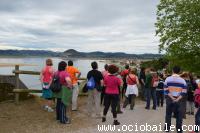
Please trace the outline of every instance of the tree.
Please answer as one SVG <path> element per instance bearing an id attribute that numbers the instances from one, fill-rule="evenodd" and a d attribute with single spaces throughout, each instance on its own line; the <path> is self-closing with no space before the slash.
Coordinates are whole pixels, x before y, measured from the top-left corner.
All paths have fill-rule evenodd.
<path id="1" fill-rule="evenodd" d="M 143 62 L 141 63 L 141 67 L 148 68 L 150 67 L 158 71 L 159 70 L 161 70 L 167 67 L 168 66 L 168 62 L 169 62 L 166 58 L 162 57 L 162 58 L 152 60 Z"/>
<path id="2" fill-rule="evenodd" d="M 160 38 L 160 43 L 159 47 L 161 53 L 162 51 L 166 52 L 166 57 L 170 60 L 170 64 L 175 65 L 179 65 L 186 70 L 193 72 L 200 73 L 200 0 L 160 0 L 160 2 L 158 6 L 157 7 L 157 21 L 155 25 L 156 27 L 156 33 Z"/>

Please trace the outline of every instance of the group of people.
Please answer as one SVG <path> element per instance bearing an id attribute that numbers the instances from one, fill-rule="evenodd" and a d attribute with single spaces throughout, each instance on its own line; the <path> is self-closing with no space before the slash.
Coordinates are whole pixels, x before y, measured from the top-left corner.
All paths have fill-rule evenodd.
<path id="1" fill-rule="evenodd" d="M 141 68 L 139 75 L 136 68 L 130 68 L 129 65 L 126 65 L 124 70 L 120 70 L 116 65 L 105 65 L 105 70 L 101 72 L 98 69 L 98 65 L 96 61 L 91 63 L 92 70 L 88 72 L 87 77 L 87 82 L 84 88 L 88 91 L 88 115 L 91 116 L 102 119 L 102 123 L 106 121 L 106 116 L 110 106 L 114 118 L 113 125 L 119 125 L 120 123 L 117 119 L 117 114 L 123 113 L 121 109 L 121 102 L 123 108 L 126 108 L 129 103 L 130 105 L 130 110 L 133 110 L 135 105 L 135 99 L 140 93 L 142 98 L 146 101 L 146 105 L 145 109 L 149 110 L 151 98 L 153 99 L 153 104 L 152 109 L 155 110 L 160 106 L 163 107 L 165 100 L 166 102 L 166 110 L 165 121 L 166 125 L 165 129 L 168 130 L 170 129 L 172 116 L 176 117 L 176 124 L 177 132 L 183 132 L 181 130 L 183 118 L 187 115 L 185 114 L 194 115 L 195 104 L 198 109 L 200 106 L 200 80 L 198 76 L 194 77 L 188 73 L 181 73 L 180 67 L 176 66 L 173 68 L 173 72 L 170 76 L 165 74 L 156 72 L 154 69 L 148 68 Z M 68 66 L 66 62 L 62 61 L 58 64 L 58 70 L 54 71 L 53 67 L 53 63 L 51 59 L 47 59 L 46 64 L 41 73 L 41 80 L 43 88 L 43 93 L 42 97 L 45 98 L 44 109 L 50 112 L 53 112 L 52 105 L 52 98 L 56 99 L 56 117 L 61 123 L 66 124 L 70 123 L 70 112 L 67 116 L 66 112 L 77 111 L 77 99 L 79 91 L 78 83 L 78 79 L 81 75 L 81 73 L 78 69 L 74 67 L 72 61 L 68 61 Z M 57 79 L 54 77 L 59 77 L 60 84 L 62 89 L 58 92 L 52 92 L 50 88 L 53 81 Z M 196 119 L 196 125 L 200 125 L 200 110 L 198 110 L 195 117 Z M 197 99 L 195 90 L 199 90 L 199 96 Z M 103 115 L 101 115 L 101 104 L 104 108 L 103 111 Z M 91 82 L 95 82 L 92 88 L 88 85 L 91 85 Z M 140 92 L 138 88 L 142 88 Z"/>
<path id="2" fill-rule="evenodd" d="M 174 66 L 173 69 L 172 74 L 170 75 L 159 73 L 155 71 L 151 68 L 143 69 L 141 69 L 140 76 L 140 80 L 143 99 L 146 100 L 146 105 L 145 109 L 149 110 L 150 109 L 150 105 L 151 97 L 153 100 L 153 105 L 152 109 L 156 110 L 156 108 L 160 106 L 163 107 L 164 100 L 165 98 L 166 104 L 166 110 L 165 121 L 166 125 L 165 129 L 166 131 L 170 131 L 171 121 L 172 116 L 177 119 L 176 120 L 176 128 L 178 133 L 182 133 L 182 124 L 184 117 L 186 120 L 186 114 L 190 115 L 194 115 L 195 105 L 198 110 L 195 117 L 195 125 L 199 126 L 200 124 L 200 113 L 199 109 L 200 105 L 200 99 L 196 98 L 200 94 L 196 93 L 200 88 L 199 76 L 194 76 L 190 73 L 186 72 L 181 72 L 181 70 L 179 66 Z M 196 132 L 200 131 L 199 129 L 196 129 Z"/>
<path id="3" fill-rule="evenodd" d="M 126 67 L 127 69 L 121 72 L 116 65 L 105 65 L 105 70 L 101 72 L 98 69 L 98 65 L 96 61 L 91 63 L 92 70 L 88 72 L 87 77 L 87 81 L 93 79 L 96 85 L 91 89 L 87 89 L 87 83 L 85 86 L 87 90 L 88 94 L 88 108 L 87 106 L 89 116 L 93 116 L 97 118 L 102 118 L 102 122 L 106 122 L 106 116 L 110 106 L 111 106 L 114 120 L 113 125 L 118 125 L 121 123 L 117 119 L 117 113 L 123 113 L 121 110 L 121 102 L 125 94 L 126 97 L 124 101 L 123 108 L 125 108 L 130 102 L 130 109 L 133 110 L 135 103 L 135 99 L 138 94 L 138 90 L 139 80 L 136 73 L 137 73 L 135 68 L 129 69 L 128 64 Z M 68 63 L 61 61 L 58 65 L 58 69 L 56 72 L 53 67 L 53 61 L 50 59 L 46 59 L 46 66 L 42 70 L 40 75 L 40 79 L 42 84 L 42 96 L 44 99 L 43 109 L 53 113 L 54 109 L 52 107 L 53 101 L 56 101 L 56 117 L 61 123 L 66 124 L 70 124 L 70 110 L 77 111 L 77 100 L 79 92 L 78 81 L 81 75 L 81 73 L 78 69 L 73 66 L 73 61 L 68 61 Z M 52 91 L 51 86 L 56 80 L 60 80 L 59 81 L 61 85 L 61 89 L 57 92 Z M 101 105 L 104 105 L 103 116 L 101 114 Z M 124 89 L 123 85 L 125 85 L 126 83 L 127 89 Z"/>
<path id="4" fill-rule="evenodd" d="M 77 109 L 77 100 L 79 91 L 78 84 L 78 79 L 81 75 L 81 73 L 77 68 L 73 67 L 73 61 L 68 61 L 68 64 L 64 61 L 59 62 L 57 71 L 54 70 L 53 66 L 53 62 L 50 58 L 46 60 L 46 65 L 42 70 L 40 75 L 40 79 L 42 84 L 42 96 L 45 100 L 44 101 L 43 109 L 49 111 L 47 112 L 52 112 L 54 111 L 52 107 L 53 99 L 56 100 L 56 119 L 60 121 L 60 123 L 67 124 L 69 124 L 71 121 L 69 116 L 71 111 L 76 111 Z M 56 86 L 61 89 L 60 90 L 56 92 L 55 92 L 51 90 L 51 86 L 54 81 L 55 83 L 57 79 L 60 83 Z M 70 112 L 67 116 L 66 112 Z"/>

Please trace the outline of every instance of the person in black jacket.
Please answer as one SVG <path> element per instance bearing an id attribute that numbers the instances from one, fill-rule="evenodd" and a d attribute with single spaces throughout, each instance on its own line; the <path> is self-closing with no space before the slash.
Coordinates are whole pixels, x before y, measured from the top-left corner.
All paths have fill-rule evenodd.
<path id="1" fill-rule="evenodd" d="M 161 107 L 159 106 L 163 107 L 164 101 L 164 79 L 163 74 L 160 74 L 159 77 L 159 81 L 158 85 L 156 89 L 157 104 L 158 107 Z"/>
<path id="2" fill-rule="evenodd" d="M 194 115 L 194 107 L 195 109 L 194 104 L 194 92 L 197 87 L 196 82 L 194 80 L 192 75 L 190 74 L 189 73 L 189 78 L 190 79 L 186 80 L 186 82 L 188 86 L 187 99 L 187 103 L 186 114 L 190 115 Z"/>

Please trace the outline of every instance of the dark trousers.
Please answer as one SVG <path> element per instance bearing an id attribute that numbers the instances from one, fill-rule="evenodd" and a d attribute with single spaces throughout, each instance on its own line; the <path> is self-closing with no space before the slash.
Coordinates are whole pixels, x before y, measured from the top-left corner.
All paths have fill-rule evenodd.
<path id="1" fill-rule="evenodd" d="M 153 100 L 153 108 L 156 109 L 156 103 L 157 105 L 156 100 L 156 90 L 152 88 L 147 88 L 146 91 L 147 98 L 146 103 L 146 108 L 150 109 L 148 108 L 150 108 L 151 96 Z"/>
<path id="2" fill-rule="evenodd" d="M 186 118 L 186 111 L 187 101 L 187 97 L 185 95 L 182 99 L 182 104 L 183 118 L 187 119 Z"/>
<path id="3" fill-rule="evenodd" d="M 141 84 L 141 96 L 142 100 L 145 100 L 146 102 L 146 91 L 145 93 L 146 89 L 145 91 L 145 86 Z"/>
<path id="4" fill-rule="evenodd" d="M 127 97 L 126 97 L 123 107 L 123 108 L 127 108 L 126 107 L 130 102 L 130 108 L 132 111 L 135 105 L 135 101 L 136 95 L 135 94 L 131 94 Z"/>
<path id="5" fill-rule="evenodd" d="M 127 85 L 125 81 L 123 84 L 122 93 L 121 92 L 122 97 L 122 101 L 127 88 Z"/>
<path id="6" fill-rule="evenodd" d="M 160 90 L 158 91 L 156 91 L 157 103 L 158 108 L 159 106 L 163 107 L 164 101 L 164 92 Z"/>
<path id="7" fill-rule="evenodd" d="M 120 104 L 121 100 L 120 95 L 119 93 L 119 98 L 117 106 L 117 113 L 120 112 L 121 112 L 121 105 Z"/>
<path id="8" fill-rule="evenodd" d="M 176 113 L 176 125 L 177 133 L 182 133 L 182 127 L 183 115 L 182 106 L 181 108 L 182 104 L 181 101 L 177 102 L 174 102 L 170 99 L 172 98 L 167 97 L 166 100 L 166 109 L 165 122 L 167 125 L 166 127 L 165 125 L 165 130 L 168 130 L 169 132 L 171 124 L 172 113 L 174 112 L 175 115 Z"/>
<path id="9" fill-rule="evenodd" d="M 105 87 L 103 87 L 101 94 L 101 103 L 99 104 L 103 105 L 105 93 Z"/>
<path id="10" fill-rule="evenodd" d="M 198 110 L 195 116 L 195 125 L 199 127 L 195 129 L 195 132 L 198 133 L 200 130 L 200 108 L 198 108 Z"/>
<path id="11" fill-rule="evenodd" d="M 60 121 L 60 123 L 61 123 L 65 124 L 68 120 L 67 116 L 66 115 L 66 107 L 62 102 L 60 98 L 57 99 L 56 110 L 56 119 Z"/>
<path id="12" fill-rule="evenodd" d="M 104 101 L 104 108 L 103 115 L 106 116 L 110 106 L 111 105 L 113 116 L 113 118 L 117 118 L 117 110 L 116 112 L 118 102 L 119 100 L 119 95 L 117 94 L 105 94 Z"/>

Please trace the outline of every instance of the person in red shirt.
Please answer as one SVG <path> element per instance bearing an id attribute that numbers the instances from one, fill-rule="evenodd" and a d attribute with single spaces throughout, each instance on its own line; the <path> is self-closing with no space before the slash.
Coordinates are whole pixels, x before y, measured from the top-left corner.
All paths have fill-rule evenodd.
<path id="1" fill-rule="evenodd" d="M 126 78 L 129 73 L 129 66 L 127 63 L 125 66 L 125 71 L 124 69 L 121 73 L 121 76 L 123 81 L 122 94 L 122 101 L 124 96 L 124 95 L 126 91 L 127 86 L 126 79 Z"/>
<path id="2" fill-rule="evenodd" d="M 105 122 L 106 120 L 106 116 L 110 106 L 112 107 L 112 111 L 114 120 L 113 125 L 120 125 L 120 124 L 117 119 L 117 106 L 119 99 L 119 88 L 117 87 L 121 86 L 122 82 L 120 78 L 116 76 L 117 71 L 118 73 L 119 68 L 114 65 L 109 65 L 108 70 L 109 74 L 104 78 L 104 83 L 106 87 L 105 91 L 104 104 L 104 109 L 103 113 L 102 122 Z"/>
<path id="3" fill-rule="evenodd" d="M 44 102 L 43 109 L 49 111 L 47 112 L 52 112 L 54 111 L 51 106 L 52 106 L 52 92 L 49 88 L 52 81 L 53 76 L 54 72 L 53 65 L 53 61 L 51 59 L 47 59 L 46 61 L 46 65 L 42 70 L 40 74 L 40 78 L 42 85 L 42 96 L 45 100 Z"/>
<path id="4" fill-rule="evenodd" d="M 125 92 L 126 98 L 126 99 L 124 103 L 123 108 L 127 108 L 126 107 L 130 101 L 130 108 L 132 111 L 135 105 L 135 99 L 138 95 L 138 88 L 137 86 L 139 85 L 139 81 L 137 76 L 136 75 L 136 69 L 131 69 L 129 74 L 128 74 L 126 78 L 127 85 L 126 94 Z"/>

